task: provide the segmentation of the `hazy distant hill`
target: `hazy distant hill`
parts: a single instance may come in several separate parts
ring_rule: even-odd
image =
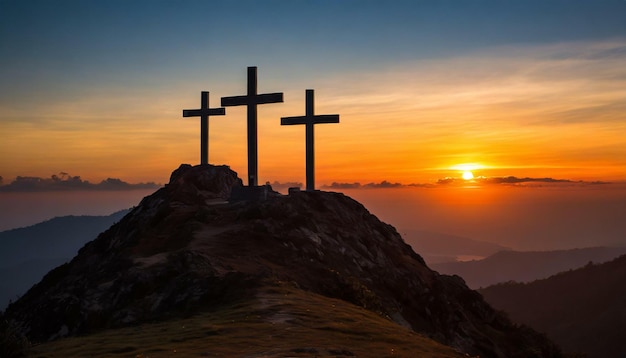
[[[107,216],[67,216],[55,218],[27,227],[0,232],[0,310],[4,308],[10,299],[14,300],[42,278],[44,274],[53,268],[71,259],[85,243],[94,239],[113,224],[121,219],[130,210],[123,210]]]
[[[560,272],[581,267],[590,262],[601,263],[614,259],[619,256],[626,254],[626,248],[602,247],[539,252],[528,252],[506,251],[499,252],[484,259],[462,262],[433,263],[430,267],[443,274],[455,274],[461,276],[466,282],[468,286],[474,289],[508,281],[527,282],[548,277]]]
[[[524,284],[518,283],[507,283],[488,287],[480,291],[488,302],[498,309],[505,311],[513,321],[526,324],[545,333],[562,347],[567,352],[584,352],[595,358],[622,358],[626,356],[626,256],[622,256],[612,261],[601,264],[591,264],[579,269],[558,274],[547,279]]]
[[[410,244],[415,251],[419,253],[429,265],[434,263],[455,261],[460,258],[475,257],[482,258],[504,250],[509,250],[510,248],[493,243],[481,241],[459,236],[419,230],[407,230],[401,233],[406,242]]]

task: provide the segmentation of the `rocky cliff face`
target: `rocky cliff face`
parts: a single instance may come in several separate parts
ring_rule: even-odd
[[[5,313],[31,340],[42,341],[140,322],[180,316],[255,294],[256,288],[287,281],[299,288],[359,305],[470,354],[478,354],[482,357],[559,357],[558,349],[543,337],[530,330],[516,327],[486,304],[478,293],[467,288],[459,277],[440,275],[428,268],[420,257],[401,238],[394,228],[380,221],[357,202],[342,194],[327,192],[298,192],[283,196],[270,190],[260,200],[228,202],[231,191],[242,186],[241,180],[227,167],[183,165],[173,173],[169,184],[145,199],[123,219],[82,248],[72,261],[52,271],[19,300],[10,306]]]

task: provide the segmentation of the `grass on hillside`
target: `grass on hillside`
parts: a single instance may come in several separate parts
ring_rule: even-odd
[[[302,291],[285,285],[260,289],[255,299],[231,304],[212,312],[202,312],[189,318],[152,323],[106,331],[83,337],[73,337],[33,346],[29,351],[30,357],[133,357],[138,358],[179,356],[184,357],[414,357],[432,358],[451,357],[465,357],[465,355],[411,331],[360,307],[341,301]]]

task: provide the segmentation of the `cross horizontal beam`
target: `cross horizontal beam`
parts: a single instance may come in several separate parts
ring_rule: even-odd
[[[247,95],[240,96],[222,97],[221,100],[221,105],[226,107],[230,106],[253,105],[273,103],[283,103],[283,93],[269,93],[267,94],[261,94],[249,96]]]
[[[183,110],[183,117],[197,117],[205,115],[210,115],[208,116],[217,115],[225,115],[225,108],[212,108],[208,109],[199,109],[187,110]]]
[[[330,115],[325,115],[305,116],[283,117],[281,119],[281,125],[288,125],[311,124],[337,123],[339,123],[339,114],[332,114]]]

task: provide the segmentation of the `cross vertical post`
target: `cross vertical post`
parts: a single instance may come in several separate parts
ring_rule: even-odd
[[[289,117],[281,117],[281,125],[288,125],[305,124],[306,134],[306,191],[315,191],[314,157],[314,125],[324,123],[339,123],[339,114],[327,115],[314,115],[314,90],[310,89],[306,89],[306,104],[305,106],[306,112],[305,116]]]
[[[257,105],[261,104],[276,103],[283,103],[283,92],[277,93],[257,94],[257,67],[247,67],[247,95],[241,96],[221,97],[221,105],[225,107],[230,106],[234,106],[247,105],[247,134],[248,156],[248,185],[252,187],[258,185],[258,152],[257,129]]]
[[[249,186],[258,186],[258,143],[257,139],[258,134],[257,121],[257,106],[250,101],[247,105],[247,120],[248,164]],[[254,98],[257,94],[257,67],[248,67],[247,72],[247,95],[249,99]]]
[[[225,115],[225,108],[209,108],[209,91],[201,91],[201,109],[183,110],[183,117],[200,117],[201,121],[201,132],[200,136],[201,140],[200,148],[201,164],[208,164],[208,146],[209,124],[209,116],[221,115]]]
[[[306,166],[306,190],[311,191],[315,190],[314,187],[315,180],[314,167],[314,159],[315,155],[314,150],[314,121],[307,121],[305,126]],[[311,89],[306,89],[306,102],[305,106],[306,112],[306,117],[310,118],[314,118],[314,91]]]
[[[209,126],[208,115],[202,115],[201,118],[201,164],[208,164],[208,150],[209,152],[208,143],[208,136]],[[209,93],[204,90],[201,94],[201,108],[208,108],[209,106],[208,101],[209,103]]]

